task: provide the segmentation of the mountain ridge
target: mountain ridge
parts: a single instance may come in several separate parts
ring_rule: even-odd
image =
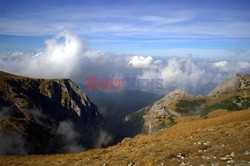
[[[46,146],[44,142],[50,144],[54,137],[58,137],[58,140],[56,144],[64,145],[66,146],[68,142],[72,143],[75,148],[78,144],[80,149],[91,148],[95,146],[95,141],[94,137],[99,137],[101,128],[103,127],[104,120],[98,111],[96,105],[91,102],[85,93],[81,92],[77,85],[73,83],[70,79],[35,79],[11,74],[4,72],[0,72],[0,99],[1,103],[0,108],[1,112],[0,131],[2,135],[18,135],[24,137],[25,143],[29,148],[26,153],[30,154],[49,153],[68,151],[69,148],[49,150],[43,150],[42,146]],[[67,133],[63,131],[67,129],[72,130],[73,140],[67,140]],[[39,138],[33,133],[37,131],[42,131],[36,135],[39,135],[45,137],[45,141],[39,141]],[[38,140],[39,147],[38,149],[35,143]],[[34,126],[37,126],[32,130],[31,130]]]
[[[183,91],[179,90],[175,90],[165,95],[165,97],[155,102],[150,105],[143,108],[138,111],[131,114],[125,117],[124,119],[128,126],[136,126],[132,135],[136,136],[135,135],[140,133],[147,134],[157,134],[161,129],[168,128],[176,124],[181,117],[186,116],[196,116],[198,115],[204,117],[211,111],[215,109],[220,109],[238,110],[245,109],[250,107],[250,75],[246,74],[238,74],[233,77],[226,80],[220,84],[211,92],[205,96],[194,96]]]

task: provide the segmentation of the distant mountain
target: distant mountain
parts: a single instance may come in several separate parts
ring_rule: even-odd
[[[5,154],[32,154],[55,153],[80,151],[95,147],[102,144],[98,139],[102,131],[103,122],[104,122],[102,117],[99,113],[95,104],[90,101],[86,94],[82,92],[70,79],[36,79],[19,76],[0,71],[0,139],[1,143],[6,142],[6,146],[10,144],[4,152],[0,149],[0,153]]]
[[[246,74],[238,74],[230,79],[226,80],[206,96],[193,96],[182,91],[176,90],[168,94],[163,98],[146,107],[143,108],[127,116],[126,116],[125,120],[128,126],[132,129],[132,136],[140,133],[149,134],[157,134],[161,129],[168,128],[180,122],[184,119],[189,117],[189,120],[200,118],[206,118],[207,114],[212,111],[218,109],[225,109],[229,111],[243,110],[244,109],[250,108],[250,75]]]

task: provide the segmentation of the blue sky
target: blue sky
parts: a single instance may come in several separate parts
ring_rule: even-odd
[[[65,28],[70,30],[88,41],[86,48],[122,54],[135,54],[157,56],[187,56],[191,54],[196,57],[220,57],[224,58],[233,54],[235,49],[242,49],[249,54],[250,46],[250,2],[247,0],[211,0],[207,1],[199,0],[187,0],[183,1],[165,0],[112,0],[83,0],[81,1],[71,0],[0,0],[0,51],[31,51],[43,49],[45,40],[53,36]]]

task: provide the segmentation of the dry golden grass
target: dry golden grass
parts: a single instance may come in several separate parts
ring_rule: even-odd
[[[249,110],[234,112],[230,112],[213,118],[203,119],[187,122],[183,122],[163,131],[155,136],[146,136],[140,135],[133,139],[128,140],[111,147],[105,149],[91,150],[85,152],[68,154],[48,155],[16,156],[1,156],[0,161],[1,165],[84,165],[121,165],[127,165],[130,163],[134,163],[138,166],[139,165],[180,165],[182,162],[187,164],[196,165],[204,164],[208,165],[215,164],[226,165],[230,159],[225,160],[221,160],[221,158],[231,154],[232,152],[236,154],[230,157],[235,163],[244,163],[246,164],[250,162],[250,155],[246,155],[246,151],[250,152],[250,108]]]
[[[201,117],[197,116],[179,116],[181,117],[177,117],[176,116],[175,121],[178,125],[180,123],[184,123],[192,121],[201,119]]]
[[[219,109],[208,113],[207,117],[210,118],[211,118],[223,115],[229,112],[227,111],[229,110],[223,109]]]

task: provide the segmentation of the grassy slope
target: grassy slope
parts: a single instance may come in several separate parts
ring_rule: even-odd
[[[189,162],[193,165],[205,164],[210,165],[213,163],[217,163],[224,166],[229,159],[224,161],[220,159],[234,152],[235,156],[231,158],[237,163],[246,163],[250,162],[249,155],[243,154],[247,151],[250,152],[250,109],[245,111],[230,112],[217,117],[197,120],[185,123],[178,124],[162,132],[155,136],[138,136],[135,138],[105,149],[91,150],[86,152],[71,154],[26,156],[0,156],[0,165],[100,165],[104,164],[111,165],[127,165],[132,162],[137,165],[157,165],[163,163],[166,165],[180,165],[181,162],[187,163]],[[179,153],[185,158],[180,159]],[[206,146],[204,141],[210,141]]]

